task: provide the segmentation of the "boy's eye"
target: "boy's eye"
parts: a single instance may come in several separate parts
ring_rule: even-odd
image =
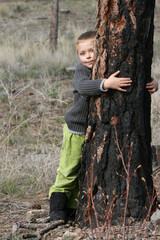
[[[81,52],[80,54],[81,56],[85,55],[85,52]]]

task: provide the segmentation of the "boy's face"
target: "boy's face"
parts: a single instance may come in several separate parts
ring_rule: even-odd
[[[83,65],[90,69],[92,68],[94,60],[94,49],[95,43],[94,39],[90,39],[86,40],[83,40],[77,44],[77,52],[80,60]]]

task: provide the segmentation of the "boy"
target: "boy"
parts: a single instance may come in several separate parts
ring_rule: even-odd
[[[107,79],[97,79],[92,81],[90,78],[91,72],[92,67],[94,62],[94,46],[95,32],[90,31],[80,35],[76,43],[77,53],[81,63],[77,65],[73,82],[74,88],[73,95],[74,93],[74,102],[73,106],[65,115],[65,122],[63,132],[63,144],[62,148],[61,153],[60,165],[57,171],[57,175],[55,183],[50,189],[49,193],[50,201],[50,220],[62,220],[66,221],[69,215],[75,212],[77,205],[76,200],[78,193],[78,170],[80,166],[81,152],[84,141],[87,126],[88,104],[88,97],[92,96],[99,95],[103,92],[106,92],[109,88],[125,92],[127,91],[122,87],[127,87],[131,85],[131,78],[118,78],[119,71],[113,74]],[[146,87],[150,89],[154,92],[153,88],[156,87],[153,83]]]

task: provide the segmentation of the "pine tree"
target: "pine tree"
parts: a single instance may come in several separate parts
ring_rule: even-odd
[[[79,177],[80,192],[78,200],[79,204],[77,214],[77,220],[83,223],[84,219],[88,220],[90,216],[97,212],[106,219],[106,207],[114,208],[113,213],[112,219],[116,219],[121,216],[123,216],[126,208],[126,217],[142,218],[146,216],[152,201],[154,191],[153,187],[152,174],[151,134],[150,119],[151,97],[145,88],[146,84],[151,78],[151,68],[153,53],[154,12],[155,0],[97,0],[96,33],[96,62],[93,68],[92,78],[96,79],[106,78],[118,70],[120,70],[119,76],[128,77],[132,78],[132,84],[125,93],[114,90],[110,90],[100,96],[92,97],[90,101],[87,132],[82,155],[82,162]],[[155,200],[153,206],[155,206]]]

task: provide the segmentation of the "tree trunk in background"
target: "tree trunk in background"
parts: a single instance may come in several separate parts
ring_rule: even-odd
[[[150,205],[149,198],[152,199],[153,187],[152,175],[151,145],[150,108],[151,98],[148,92],[145,88],[146,83],[150,81],[153,50],[153,25],[155,0],[97,0],[96,37],[97,46],[96,49],[96,62],[93,68],[93,79],[106,78],[118,70],[120,70],[119,76],[128,77],[132,78],[132,86],[128,88],[126,93],[113,90],[96,97],[91,97],[86,138],[82,154],[82,163],[79,175],[80,192],[79,195],[79,204],[77,214],[77,221],[83,222],[85,218],[87,221],[92,213],[95,217],[95,211],[105,218],[106,201],[111,210],[114,206],[113,215],[111,217],[111,212],[106,215],[115,220],[120,216],[124,216],[124,212],[126,201],[126,182],[127,172],[129,168],[128,183],[130,179],[128,203],[126,216],[131,216],[135,218],[142,218],[146,216]],[[122,162],[122,158],[124,158],[125,167]],[[119,147],[122,151],[122,155],[120,154]],[[149,197],[147,193],[146,187],[147,185]],[[135,173],[131,180],[130,176]],[[116,137],[116,133],[118,137],[118,143]],[[118,205],[114,205],[118,200]]]
[[[59,4],[59,0],[53,0],[52,18],[51,20],[50,35],[50,49],[52,52],[56,49],[57,45],[58,33],[58,20]]]

